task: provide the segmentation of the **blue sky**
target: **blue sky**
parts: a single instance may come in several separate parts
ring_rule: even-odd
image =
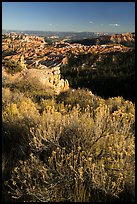
[[[49,31],[81,31],[102,32],[135,32],[135,2],[2,2],[2,29],[32,30]]]

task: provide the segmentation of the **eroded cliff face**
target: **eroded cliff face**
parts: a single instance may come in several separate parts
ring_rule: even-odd
[[[60,71],[60,67],[52,67],[54,68],[37,69],[25,69],[22,71],[20,73],[17,79],[18,82],[22,80],[24,80],[30,84],[34,84],[36,83],[40,88],[45,89],[51,89],[55,94],[59,94],[59,93],[68,91],[69,89],[69,84],[68,80],[61,79]]]
[[[118,41],[118,43],[125,42],[134,42],[135,40],[135,34],[133,33],[125,33],[121,34],[116,34],[111,36],[110,40],[117,43]]]

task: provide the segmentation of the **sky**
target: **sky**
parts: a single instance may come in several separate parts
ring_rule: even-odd
[[[2,29],[13,30],[21,30],[54,31],[62,31],[85,32],[135,32],[135,2],[2,2]]]

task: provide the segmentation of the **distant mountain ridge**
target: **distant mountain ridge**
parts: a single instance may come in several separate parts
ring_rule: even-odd
[[[135,42],[135,33],[123,33],[121,34],[105,35],[104,35],[90,39],[86,39],[78,40],[72,41],[74,40],[68,41],[71,43],[81,43],[79,44],[90,46],[88,45],[103,44],[114,43],[118,43],[129,46],[134,46]]]
[[[3,28],[2,33],[10,32],[8,33],[12,32],[21,33],[25,33],[29,35],[35,35],[40,36],[38,35],[43,36],[52,36],[56,35],[60,37],[68,37],[66,36],[78,37],[82,36],[83,37],[87,37],[91,36],[89,37],[94,36],[94,37],[96,36],[96,32],[73,32],[69,31],[71,32],[67,31],[69,32],[57,31],[34,31],[22,30],[24,31],[16,30],[8,30],[4,29]]]
[[[54,36],[58,36],[62,38],[67,38],[78,39],[87,38],[91,38],[95,37],[94,38],[101,35],[101,33],[105,33],[103,32],[90,32],[86,31],[88,32],[83,31],[75,32],[69,31],[63,32],[65,31],[35,31],[21,30],[23,31],[19,30],[10,30],[2,29],[2,32],[3,34],[8,32],[9,33],[13,32],[18,33],[23,33],[29,35],[34,35],[46,37]],[[104,34],[111,35],[115,33],[113,33],[106,33]]]

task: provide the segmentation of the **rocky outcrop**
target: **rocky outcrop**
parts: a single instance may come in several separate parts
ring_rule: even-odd
[[[99,45],[113,43],[119,43],[130,42],[134,42],[135,40],[135,33],[122,33],[122,34],[106,35],[102,35],[98,37],[90,39],[86,38],[88,39],[72,40],[71,39],[70,44],[73,44],[78,43],[82,45],[88,46]],[[83,52],[82,49],[81,51]]]
[[[64,57],[62,60],[62,64],[64,65],[68,64],[68,57]]]
[[[59,94],[59,93],[68,91],[69,89],[69,84],[68,80],[61,79],[60,71],[60,67],[52,67],[54,68],[37,69],[25,69],[22,71],[21,71],[19,76],[18,77],[18,83],[21,80],[26,80],[24,81],[29,82],[29,84],[33,83],[34,84],[36,83],[40,88],[45,89],[51,89],[53,90],[55,94]]]
[[[135,40],[135,34],[133,33],[125,33],[121,34],[116,34],[111,36],[110,40],[117,43],[126,42],[134,42]]]
[[[24,55],[21,55],[18,61],[18,62],[22,68],[26,68],[26,64],[25,66],[24,61],[25,63],[24,59]]]

